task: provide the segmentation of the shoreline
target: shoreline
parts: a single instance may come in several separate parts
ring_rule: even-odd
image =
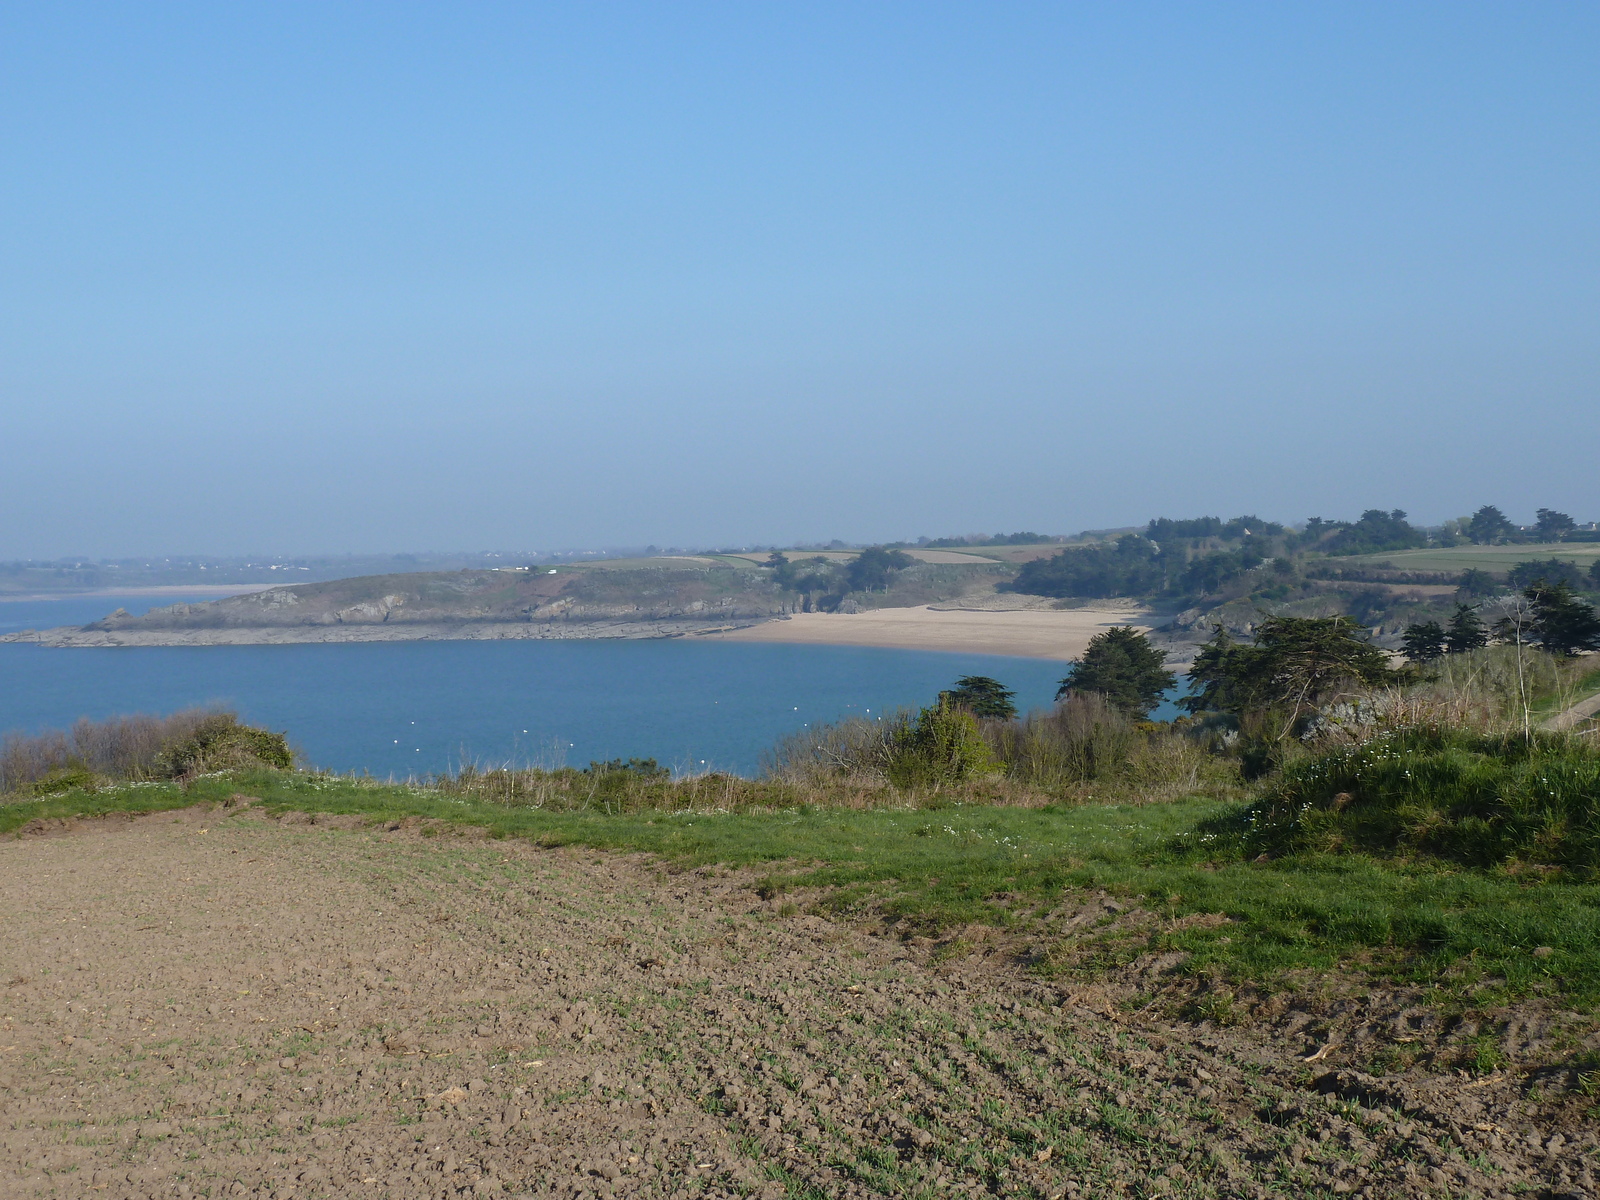
[[[735,628],[727,623],[669,621],[638,621],[468,622],[443,624],[403,623],[304,625],[148,630],[98,630],[72,626],[43,630],[29,630],[0,636],[0,643],[33,644],[53,649],[79,649],[378,643],[467,640],[649,640],[703,635]]]
[[[626,621],[475,622],[426,624],[390,623],[140,630],[96,630],[72,626],[0,635],[0,642],[69,649],[362,643],[455,640],[646,640],[689,637],[711,640],[806,645],[830,645],[992,655],[1066,662],[1081,656],[1093,635],[1124,624],[1148,631],[1158,620],[1150,610],[1137,608],[964,608],[947,605],[873,610],[854,614],[807,613],[739,623],[684,620]]]
[[[268,590],[286,585],[279,583],[256,583],[233,585],[206,584],[184,585],[158,585],[115,587],[15,594],[0,594],[0,602],[41,602],[79,599],[100,596],[150,596],[205,595],[220,599]]]

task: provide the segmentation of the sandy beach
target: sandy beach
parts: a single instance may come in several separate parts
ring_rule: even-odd
[[[845,645],[975,653],[1067,660],[1080,656],[1093,635],[1116,625],[1130,624],[1148,630],[1149,610],[1045,609],[987,611],[920,606],[847,614],[807,613],[723,633],[704,635],[733,641]]]

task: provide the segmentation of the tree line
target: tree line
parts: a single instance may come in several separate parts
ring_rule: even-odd
[[[1579,533],[1570,515],[1541,507],[1533,531],[1518,530],[1497,507],[1485,505],[1473,515],[1431,531],[1411,525],[1405,510],[1368,509],[1354,522],[1329,521],[1314,516],[1298,531],[1251,515],[1232,518],[1154,519],[1139,533],[1126,533],[1110,543],[1066,547],[1050,557],[1028,561],[1002,590],[1054,597],[1107,598],[1117,596],[1195,598],[1216,594],[1254,572],[1265,572],[1257,582],[1268,589],[1295,576],[1295,561],[1311,550],[1336,558],[1473,542],[1483,545],[1564,540]],[[1535,578],[1564,579],[1576,590],[1585,584],[1576,566],[1552,558],[1548,563],[1517,564],[1509,581],[1513,588],[1523,587]],[[1485,571],[1468,571],[1463,587],[1496,588],[1499,581]],[[1589,583],[1600,590],[1600,563],[1590,571]]]

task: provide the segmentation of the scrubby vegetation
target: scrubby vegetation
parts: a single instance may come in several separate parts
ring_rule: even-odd
[[[1514,731],[1482,732],[1451,726],[1412,726],[1391,730],[1353,745],[1334,748],[1288,765],[1259,800],[1207,828],[1236,838],[1242,855],[1356,851],[1383,856],[1433,856],[1480,867],[1555,866],[1587,880],[1600,870],[1600,748],[1568,735],[1539,733],[1527,738]]]
[[[239,724],[235,713],[195,708],[163,717],[136,715],[101,721],[79,720],[70,731],[49,731],[38,735],[9,734],[0,740],[0,794],[46,795],[114,783],[191,778],[203,772],[265,766],[282,769],[293,767],[294,755],[283,735]]]

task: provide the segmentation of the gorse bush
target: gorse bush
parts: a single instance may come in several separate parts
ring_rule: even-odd
[[[281,769],[293,767],[293,755],[283,735],[257,728],[238,724],[233,714],[211,714],[190,736],[166,746],[156,757],[155,764],[159,774],[169,778],[179,778],[212,771],[264,766]]]
[[[196,708],[161,717],[140,715],[98,721],[79,720],[70,731],[48,731],[38,734],[10,734],[0,741],[0,794],[46,795],[94,787],[98,781],[138,781],[176,779],[211,770],[264,766],[288,768],[294,757],[282,735],[239,724],[234,713]]]
[[[1600,750],[1574,737],[1555,734],[1486,733],[1436,726],[1402,729],[1290,764],[1259,800],[1202,830],[1202,835],[1227,835],[1244,855],[1355,851],[1374,854],[1430,855],[1480,867],[1519,863],[1562,867],[1587,875],[1600,868]]]
[[[896,723],[891,734],[891,749],[886,774],[889,781],[899,787],[912,788],[958,783],[996,772],[997,765],[980,729],[978,720],[966,708],[942,698],[935,705],[922,709],[913,721]]]

